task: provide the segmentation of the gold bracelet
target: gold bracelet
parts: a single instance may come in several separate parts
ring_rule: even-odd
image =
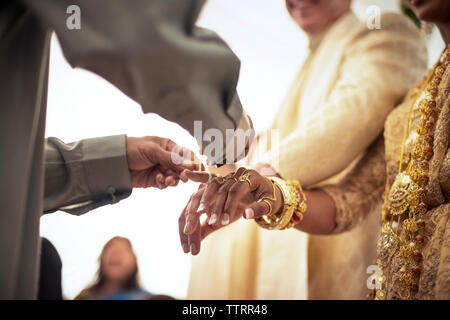
[[[299,182],[295,180],[291,180],[285,181],[276,177],[268,177],[274,187],[277,186],[280,190],[283,196],[284,204],[281,214],[275,215],[275,214],[263,216],[262,218],[255,219],[259,226],[271,230],[282,230],[294,227],[297,224],[303,219],[303,214],[307,211],[306,201],[306,197]]]
[[[274,182],[270,179],[266,177],[265,178],[272,184],[273,192],[273,196],[272,198],[268,197],[264,197],[258,200],[258,202],[262,202],[266,203],[269,207],[269,213],[259,218],[255,219],[258,225],[266,229],[273,230],[277,229],[280,224],[282,215],[273,214],[272,210],[272,206],[269,201],[275,201],[277,200],[276,195],[276,187]]]
[[[255,220],[258,225],[266,229],[273,230],[281,230],[287,226],[294,213],[296,206],[295,199],[291,195],[291,189],[284,180],[274,177],[268,177],[267,179],[271,182],[274,189],[274,199],[270,200],[276,200],[275,195],[275,185],[279,188],[283,196],[284,203],[283,208],[281,214],[273,214],[264,216]]]
[[[294,227],[303,220],[305,212],[307,211],[307,207],[306,200],[307,202],[306,194],[305,194],[301,185],[297,180],[289,180],[288,183],[296,190],[298,202],[294,215],[287,226],[286,225],[286,229]]]
[[[306,194],[305,194],[301,185],[298,181],[294,180],[290,180],[292,181],[289,181],[294,188],[298,191],[299,202],[296,210],[295,213],[300,220],[299,223],[302,219],[303,221],[303,216],[307,210],[307,206],[306,201],[307,201]]]

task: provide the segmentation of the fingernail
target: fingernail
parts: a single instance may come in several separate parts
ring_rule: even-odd
[[[187,244],[183,244],[182,246],[183,250],[185,253],[189,252],[189,246]]]
[[[246,219],[250,219],[253,218],[254,214],[254,213],[253,209],[249,208],[246,209],[244,214]]]
[[[205,210],[205,206],[204,203],[200,203],[200,207],[199,205],[197,212],[199,213]]]
[[[222,220],[222,225],[228,225],[230,221],[230,216],[228,214],[224,214]]]
[[[215,214],[213,214],[210,218],[208,222],[209,225],[214,225],[212,224],[216,223],[217,219],[217,215]]]
[[[191,244],[190,247],[190,251],[191,253],[195,252],[196,247],[195,244]]]

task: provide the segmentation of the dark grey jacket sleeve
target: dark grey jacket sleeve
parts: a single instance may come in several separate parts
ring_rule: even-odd
[[[196,27],[195,24],[205,0],[26,0],[22,0],[28,8],[34,12],[43,23],[56,32],[66,58],[72,66],[87,69],[103,77],[140,104],[145,112],[154,112],[166,119],[178,123],[192,134],[194,120],[202,120],[202,131],[216,127],[225,135],[225,129],[235,129],[242,118],[242,108],[236,93],[240,64],[239,60],[222,40],[214,32]],[[80,29],[70,30],[65,23],[71,15],[66,12],[70,5],[77,5],[81,11]]]
[[[126,135],[115,136],[82,140],[77,142],[66,144],[56,138],[47,138],[45,146],[45,182],[44,209],[45,213],[61,210],[78,215],[85,213],[100,206],[115,203],[129,196],[132,190],[126,155]]]

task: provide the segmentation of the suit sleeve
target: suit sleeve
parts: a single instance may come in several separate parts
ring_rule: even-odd
[[[240,62],[225,43],[214,32],[196,27],[195,23],[205,1],[201,0],[62,0],[21,0],[38,18],[44,24],[56,32],[66,58],[72,67],[82,68],[93,72],[106,79],[131,98],[140,104],[145,113],[153,112],[170,121],[176,122],[194,135],[194,120],[201,120],[203,131],[212,128],[219,129],[225,135],[226,129],[236,129],[243,116],[243,111],[236,90],[240,66]],[[73,13],[68,8],[74,5],[79,7],[80,29],[70,29],[66,23]]]
[[[126,154],[126,139],[124,135],[89,139],[67,144],[56,138],[47,138],[45,146],[45,179],[44,212],[48,213],[60,210],[76,215],[80,215],[103,205],[116,203],[130,195],[132,189]]]

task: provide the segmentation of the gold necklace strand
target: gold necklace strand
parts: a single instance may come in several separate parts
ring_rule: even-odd
[[[400,280],[402,287],[398,295],[401,299],[410,299],[418,289],[417,282],[421,271],[419,264],[422,258],[420,247],[423,243],[424,239],[420,233],[416,235],[417,232],[423,230],[424,222],[416,219],[416,213],[426,214],[428,208],[424,202],[424,189],[428,180],[426,173],[428,169],[428,162],[432,156],[432,136],[435,125],[433,117],[437,115],[436,104],[436,98],[439,84],[450,60],[450,50],[448,46],[443,52],[439,60],[435,64],[418,90],[419,93],[411,105],[408,114],[408,121],[404,131],[399,166],[398,175],[392,186],[386,181],[384,200],[381,221],[383,225],[381,239],[388,239],[386,244],[379,240],[378,256],[384,252],[384,256],[380,257],[377,261],[381,271],[381,279],[385,290],[377,290],[375,299],[386,299],[390,275],[391,259],[393,255],[397,250],[397,243],[405,243],[399,248],[400,254],[404,261],[401,271]],[[411,130],[413,109],[417,105],[422,114],[420,124],[417,129],[418,137],[413,144],[413,149],[407,167],[402,172],[407,138]],[[407,201],[404,205],[395,208],[391,206],[388,190],[392,191],[399,186],[403,187],[402,191],[407,193],[403,195],[402,201]],[[403,220],[402,229],[405,233],[405,240],[400,239],[399,233],[402,213],[408,210],[408,219]],[[395,235],[392,230],[394,215],[398,215]],[[382,246],[390,246],[390,251],[386,254]],[[389,223],[385,222],[389,212],[391,212],[391,218]],[[394,235],[400,240],[390,238]],[[386,262],[382,261],[382,257],[387,258]],[[426,147],[427,142],[431,147]],[[398,179],[402,183],[397,183]]]
[[[417,283],[420,272],[419,264],[422,257],[417,244],[413,239],[415,234],[418,230],[415,214],[420,205],[424,209],[420,211],[426,211],[426,205],[420,201],[417,191],[419,188],[416,184],[423,174],[425,177],[425,170],[420,170],[416,168],[416,159],[428,158],[423,153],[424,148],[423,143],[424,138],[423,136],[431,131],[432,127],[429,122],[423,123],[429,118],[422,114],[420,126],[416,129],[419,136],[414,143],[414,151],[421,149],[411,156],[407,167],[405,170],[406,176],[411,179],[410,183],[407,190],[407,206],[408,218],[403,222],[404,238],[400,239],[403,244],[400,248],[400,255],[403,260],[403,265],[400,270],[400,278],[401,288],[399,293],[400,299],[410,299],[418,289]],[[433,82],[437,86],[440,81],[435,75],[440,62],[433,68],[433,77],[431,82],[427,80],[427,89],[420,96],[419,105],[419,109],[423,109],[422,106],[425,102],[429,108],[434,107],[430,102],[435,100],[428,100],[430,86]],[[410,125],[412,121],[412,116],[410,112],[408,119],[408,127],[410,132]],[[405,145],[401,146],[404,150]],[[402,163],[398,166],[401,168]]]
[[[439,65],[439,61],[437,61],[429,72],[426,78],[422,84],[420,86],[418,90],[418,93],[410,107],[408,114],[408,122],[406,127],[405,127],[403,136],[402,143],[401,153],[399,166],[398,173],[401,173],[406,142],[407,137],[409,132],[410,132],[410,128],[412,120],[412,112],[416,103],[421,96],[421,94],[431,79],[434,73],[435,68]]]

